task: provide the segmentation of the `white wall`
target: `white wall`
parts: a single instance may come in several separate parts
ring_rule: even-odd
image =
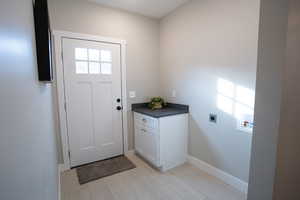
[[[51,85],[42,84],[38,82],[35,47],[33,17],[31,0],[2,0],[0,8],[0,90],[1,97],[0,104],[0,161],[0,200],[56,200],[58,196],[57,191],[57,161],[55,141],[55,135],[53,121]]]
[[[276,163],[276,158],[281,110],[280,110],[282,95],[282,74],[285,65],[286,51],[286,35],[287,25],[288,1],[284,0],[261,0],[261,15],[260,20],[259,43],[257,80],[255,118],[256,126],[254,132],[251,157],[250,175],[249,182],[248,200],[271,200],[273,197],[273,192]],[[282,198],[286,199],[290,198]]]
[[[259,0],[228,0],[224,1],[214,0],[195,0],[175,10],[175,11],[161,21],[161,65],[161,82],[163,89],[163,95],[171,102],[182,103],[190,105],[190,131],[189,154],[243,180],[248,181],[249,166],[252,134],[236,131],[237,124],[232,112],[229,114],[219,109],[216,102],[218,94],[217,83],[220,78],[231,82],[237,86],[242,86],[254,91],[256,78],[259,8]],[[208,121],[210,112],[218,115],[218,124],[213,124]],[[174,88],[177,92],[177,97],[173,98],[171,94]]]
[[[136,91],[137,98],[133,99],[128,99],[128,104],[130,109],[132,103],[143,102],[148,101],[150,97],[155,96],[159,94],[159,24],[158,20],[153,19],[119,10],[101,6],[98,4],[80,0],[49,0],[49,6],[51,19],[52,29],[103,36],[123,39],[127,41],[127,87],[128,91]],[[133,149],[133,125],[131,112],[129,112],[129,149]]]

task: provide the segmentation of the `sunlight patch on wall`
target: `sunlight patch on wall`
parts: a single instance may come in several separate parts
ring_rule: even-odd
[[[251,132],[253,128],[254,112],[255,96],[255,92],[252,90],[242,86],[234,84],[233,82],[220,78],[219,77],[217,84],[217,107],[224,112],[228,114],[233,116],[237,121],[237,128],[242,131]]]

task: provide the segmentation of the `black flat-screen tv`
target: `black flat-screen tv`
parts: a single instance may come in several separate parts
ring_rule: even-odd
[[[53,80],[52,61],[51,53],[52,51],[51,35],[49,19],[48,11],[48,7],[47,0],[34,0],[33,3],[34,18],[35,26],[36,49],[37,60],[39,81],[50,82]]]

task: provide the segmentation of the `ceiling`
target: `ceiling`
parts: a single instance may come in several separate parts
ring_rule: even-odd
[[[122,9],[133,12],[137,13],[150,17],[157,18],[161,18],[165,16],[173,10],[191,0],[89,0],[87,1],[98,3],[107,6]]]

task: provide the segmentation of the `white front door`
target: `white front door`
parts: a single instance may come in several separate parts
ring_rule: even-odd
[[[69,143],[71,167],[77,166],[88,163],[109,158],[123,154],[122,110],[121,95],[121,77],[120,54],[120,45],[116,44],[104,43],[100,42],[63,38],[63,58],[64,72],[65,92],[67,119],[67,123]]]

